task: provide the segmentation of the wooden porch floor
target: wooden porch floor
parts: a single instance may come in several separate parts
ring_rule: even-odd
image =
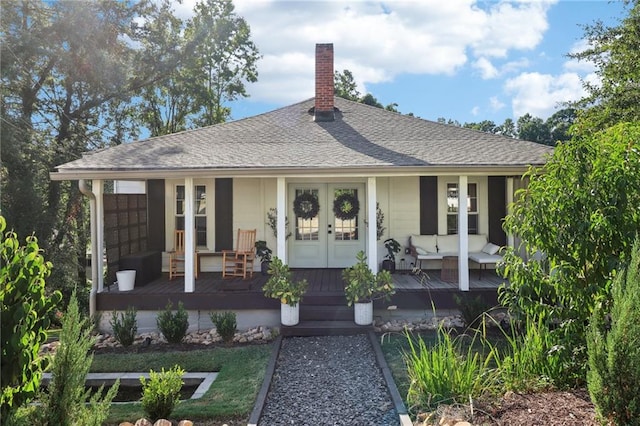
[[[258,272],[251,277],[244,280],[240,278],[222,278],[221,273],[201,273],[195,283],[195,291],[191,293],[184,293],[184,279],[179,277],[170,281],[166,272],[158,279],[143,286],[137,286],[131,291],[119,292],[115,283],[97,295],[98,310],[105,311],[116,309],[124,309],[128,306],[135,306],[139,309],[162,309],[170,301],[175,304],[181,300],[187,309],[275,309],[279,307],[278,301],[264,297],[262,293],[262,287],[269,277]],[[396,293],[389,304],[416,305],[415,299],[422,300],[426,297],[439,300],[442,308],[452,308],[453,295],[459,292],[457,283],[443,282],[440,270],[428,270],[425,279],[408,271],[393,274]],[[344,299],[344,286],[341,275],[341,269],[293,269],[294,280],[307,279],[309,287],[302,304],[321,304],[328,300],[332,303],[341,303]],[[470,270],[470,292],[487,295],[491,301],[495,300],[497,289],[504,281],[491,270],[483,271],[480,278],[478,270]]]

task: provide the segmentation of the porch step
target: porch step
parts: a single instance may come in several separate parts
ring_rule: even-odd
[[[281,335],[287,337],[298,336],[296,337],[313,336],[342,335],[353,335],[365,333],[373,329],[373,326],[362,326],[356,325],[352,319],[348,321],[301,321],[297,326],[281,326],[280,331]]]
[[[307,305],[301,302],[299,313],[301,321],[353,321],[354,316],[353,307],[350,307],[345,304],[333,305]]]

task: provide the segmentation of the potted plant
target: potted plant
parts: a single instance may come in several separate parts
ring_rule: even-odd
[[[367,263],[367,258],[364,252],[360,251],[356,256],[357,262],[352,266],[343,270],[342,277],[345,282],[345,295],[349,306],[354,305],[354,316],[356,324],[361,325],[370,325],[373,321],[373,300],[381,298],[388,299],[395,291],[390,271],[382,270],[375,274],[372,272]]]
[[[308,284],[305,279],[295,282],[293,281],[292,274],[288,266],[281,261],[277,256],[274,256],[270,263],[268,272],[270,277],[263,287],[264,294],[268,297],[280,300],[281,304],[281,324],[288,326],[292,326],[298,324],[299,320],[299,303],[302,299],[303,294],[307,291]]]
[[[261,271],[263,275],[267,275],[270,262],[271,262],[272,251],[267,245],[266,241],[260,240],[255,242],[256,256],[260,259],[261,263]]]
[[[390,238],[384,241],[384,245],[387,250],[387,254],[386,254],[382,263],[382,269],[395,273],[396,267],[395,257],[401,250],[401,246],[398,241],[392,238]]]

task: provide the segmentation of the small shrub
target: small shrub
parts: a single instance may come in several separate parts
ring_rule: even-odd
[[[96,339],[91,336],[91,325],[89,319],[81,317],[75,293],[73,293],[66,312],[62,319],[62,328],[60,336],[60,345],[52,362],[52,378],[47,388],[47,392],[42,395],[42,409],[34,414],[42,418],[33,424],[41,424],[63,426],[91,426],[103,424],[108,415],[111,403],[117,392],[119,385],[119,380],[114,384],[103,397],[103,388],[92,394],[85,390],[85,379],[93,360],[93,356],[88,353]]]
[[[137,332],[137,322],[136,318],[137,314],[135,307],[128,307],[124,313],[118,314],[114,309],[110,322],[114,336],[116,339],[122,346],[127,347],[132,345],[135,339]]]
[[[226,312],[214,313],[210,313],[210,317],[213,324],[215,325],[217,332],[221,337],[225,343],[230,343],[232,342],[236,332],[237,326],[236,316],[235,312],[225,311]]]
[[[617,425],[640,425],[640,394],[637,387],[640,382],[640,241],[635,242],[629,268],[617,276],[613,285],[613,304],[611,309],[609,331],[602,312],[594,311],[587,337],[589,361],[587,380],[589,392],[599,417],[610,424]]]
[[[186,335],[189,326],[188,319],[188,314],[181,301],[178,304],[178,310],[174,313],[172,310],[172,303],[169,302],[164,311],[160,312],[157,317],[157,327],[169,343],[180,343]]]
[[[180,393],[183,383],[182,378],[184,371],[180,366],[176,365],[171,369],[165,372],[164,367],[160,373],[150,371],[148,381],[143,377],[140,378],[142,389],[142,406],[144,411],[154,422],[161,418],[168,418],[179,401],[180,397]]]
[[[491,307],[488,303],[486,303],[480,295],[473,297],[469,293],[464,293],[460,296],[454,293],[454,299],[459,309],[464,322],[467,327],[474,327],[479,326],[484,317],[484,313],[488,311]]]
[[[412,406],[417,407],[431,409],[442,403],[448,404],[454,402],[465,403],[470,397],[475,398],[486,392],[491,392],[495,385],[496,373],[490,366],[495,351],[491,350],[486,356],[474,350],[474,346],[479,333],[475,333],[465,350],[462,340],[464,336],[452,337],[451,332],[439,327],[437,334],[438,339],[433,347],[429,348],[422,338],[418,337],[417,342],[407,333],[410,349],[404,356],[410,382],[407,399]],[[482,337],[482,344],[488,344]]]

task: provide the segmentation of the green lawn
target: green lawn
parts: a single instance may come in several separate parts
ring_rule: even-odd
[[[247,420],[252,410],[256,395],[262,384],[273,346],[272,344],[266,344],[231,348],[220,348],[183,352],[131,354],[103,354],[94,356],[91,372],[142,371],[168,369],[177,364],[187,371],[218,371],[219,375],[207,393],[200,399],[181,402],[172,413],[172,419],[207,420],[226,420],[242,418]],[[118,424],[123,421],[134,422],[145,414],[139,404],[117,404],[112,406],[107,424]]]

